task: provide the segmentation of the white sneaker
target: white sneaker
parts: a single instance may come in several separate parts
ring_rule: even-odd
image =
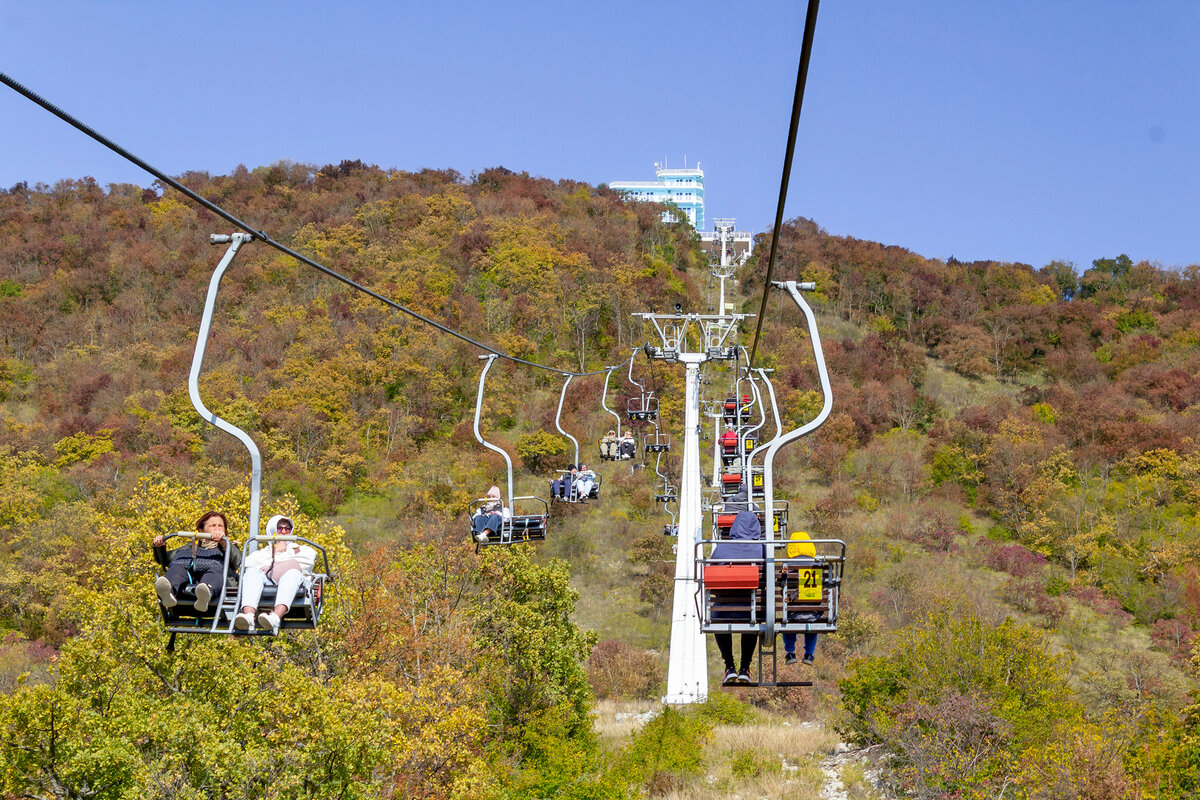
[[[155,589],[161,603],[164,607],[169,609],[177,605],[177,600],[174,594],[169,580],[164,576],[159,576],[155,583]]]
[[[279,631],[280,619],[274,612],[263,612],[258,615],[257,623],[260,628],[271,630],[272,635],[277,635]]]
[[[207,611],[211,598],[211,589],[206,583],[200,583],[195,586],[194,592],[196,596],[196,600],[193,607],[198,611],[203,612]]]
[[[475,534],[475,541],[482,543],[487,542],[489,538],[487,531],[486,530]]]
[[[245,631],[251,631],[254,627],[254,619],[252,613],[244,612],[239,614],[234,619],[233,624],[234,630]]]

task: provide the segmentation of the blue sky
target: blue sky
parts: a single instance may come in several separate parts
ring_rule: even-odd
[[[195,169],[217,173],[289,160],[319,165],[354,158],[398,169],[453,168],[465,174],[498,165],[543,176],[598,182],[651,179],[655,160],[705,169],[708,217],[736,216],[740,227],[761,232],[773,221],[804,19],[805,2],[404,2],[76,2],[0,0],[0,69],[172,175]],[[1059,258],[1085,269],[1093,259],[1125,253],[1169,267],[1200,263],[1200,1],[1070,2],[1063,0],[828,0],[821,6],[786,216],[809,216],[829,232],[900,245],[927,257],[1018,261],[1038,267]],[[0,85],[0,186],[91,175],[101,182],[150,183],[152,178]]]

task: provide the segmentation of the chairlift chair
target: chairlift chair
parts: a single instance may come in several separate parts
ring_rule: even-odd
[[[816,555],[790,558],[779,553],[790,542],[778,540],[765,540],[765,555],[759,558],[714,560],[710,556],[715,540],[696,542],[697,612],[702,633],[755,633],[759,635],[757,679],[751,686],[808,686],[810,681],[779,681],[775,642],[776,634],[836,633],[840,606],[840,591],[845,561],[845,542],[837,539],[809,539]]]
[[[748,395],[743,397],[741,401],[739,401],[736,395],[726,398],[722,406],[723,418],[726,424],[736,424],[739,420],[739,406],[740,408],[740,420],[745,421],[749,420],[751,412],[752,400]]]
[[[545,540],[548,517],[548,507],[545,500],[532,496],[513,497],[514,504],[518,501],[538,507],[540,511],[522,514],[513,513],[509,518],[502,520],[500,528],[495,531],[487,531],[487,540],[480,540],[476,535],[473,526],[469,526],[469,534],[477,549],[485,546],[518,544]],[[468,520],[473,519],[477,510],[492,499],[482,498],[472,502],[468,509]]]
[[[668,505],[666,508],[667,513],[670,517],[671,521],[669,524],[664,524],[663,529],[663,535],[668,536],[678,536],[678,526],[677,521],[678,515],[677,511],[672,511]]]
[[[658,401],[653,391],[647,392],[642,384],[633,378],[633,366],[635,358],[631,357],[629,364],[628,379],[630,383],[637,387],[637,396],[630,398],[627,402],[627,414],[629,421],[655,421],[658,417]]]
[[[612,372],[619,368],[619,366],[609,368],[605,374],[604,388],[602,394],[601,405],[603,410],[614,417],[616,421],[615,434],[616,438],[611,443],[602,439],[599,444],[599,456],[602,461],[612,461],[621,460],[620,445],[622,434],[621,426],[622,417],[607,406],[606,400],[608,387],[608,382]],[[632,362],[633,355],[629,358]]]
[[[188,394],[193,407],[204,421],[239,440],[249,453],[251,465],[250,512],[247,527],[248,535],[243,547],[243,556],[255,551],[259,542],[302,541],[316,549],[321,556],[324,572],[307,576],[291,606],[281,621],[280,629],[313,629],[319,624],[326,586],[333,578],[324,547],[306,538],[294,536],[258,536],[261,501],[261,454],[254,440],[247,432],[215,414],[206,407],[199,393],[199,382],[221,280],[241,247],[255,239],[251,233],[236,233],[229,235],[214,234],[209,237],[210,245],[229,245],[210,279],[188,380]],[[233,620],[240,611],[240,574],[231,575],[228,570],[229,552],[227,547],[225,559],[225,581],[221,596],[212,598],[209,609],[201,613],[187,602],[188,593],[182,593],[181,602],[169,610],[159,603],[165,630],[171,633],[167,648],[173,651],[176,634],[265,635],[274,631],[239,631],[234,628]],[[275,605],[274,584],[264,588],[258,609],[271,609]],[[164,536],[168,538],[196,539],[200,535],[194,532],[175,532]]]
[[[241,610],[238,574],[226,572],[228,578],[225,582],[220,597],[213,597],[208,610],[202,612],[195,609],[193,603],[195,597],[190,587],[177,594],[178,604],[169,609],[158,603],[165,630],[173,634],[215,633],[239,636],[256,635],[274,635],[274,631],[260,628],[245,631],[232,628],[233,619]],[[280,619],[280,630],[314,629],[318,626],[323,609],[326,583],[331,579],[326,549],[312,539],[291,535],[249,537],[243,548],[243,559],[260,544],[271,546],[280,541],[297,541],[313,547],[319,554],[323,570],[306,577],[287,611]],[[257,606],[259,610],[272,610],[276,604],[276,584],[271,580],[264,588]],[[174,532],[164,536],[167,541],[174,538],[187,539],[200,538],[203,534],[184,532]]]
[[[478,356],[486,361],[480,376],[474,421],[474,433],[477,440],[485,447],[500,454],[504,458],[506,465],[508,507],[511,514],[502,521],[498,531],[490,531],[484,540],[478,540],[471,522],[478,508],[491,500],[487,498],[473,501],[468,508],[468,532],[478,552],[479,547],[493,545],[509,545],[544,540],[548,526],[548,503],[545,499],[534,496],[513,496],[514,477],[511,458],[504,449],[491,444],[482,437],[480,423],[487,374],[497,357],[494,353]],[[518,502],[527,507],[532,506],[535,511],[517,514]]]
[[[653,396],[653,392],[647,392],[638,397],[630,398],[627,402],[627,416],[630,421],[655,421],[658,417],[658,399]]]
[[[654,432],[646,434],[643,438],[643,444],[644,452],[651,453],[660,453],[670,451],[670,438],[669,434],[660,432],[656,429]]]
[[[728,539],[732,525],[736,517],[736,511],[726,509],[724,504],[711,506],[713,539],[720,540]],[[788,534],[788,502],[780,500],[776,503],[773,513],[774,519],[772,539],[786,539]],[[759,508],[754,511],[765,534],[765,511]]]
[[[561,434],[571,440],[574,446],[574,459],[573,464],[578,465],[580,461],[578,440],[572,435],[563,429],[561,425],[561,414],[567,389],[575,375],[567,374],[561,392],[555,419],[555,426]],[[586,496],[580,494],[575,481],[571,481],[571,487],[566,497],[557,497],[552,494],[551,498],[573,503],[582,502],[588,499],[600,499],[600,493],[601,477],[597,474],[594,483]],[[570,476],[570,469],[556,471],[561,476]]]
[[[572,481],[570,490],[565,498],[556,495],[552,493],[551,500],[563,502],[576,503],[588,500],[600,500],[600,488],[602,481],[602,476],[597,473],[595,482],[586,496],[581,495],[578,490],[577,481]],[[564,477],[570,476],[570,470],[556,470],[555,473],[560,479]]]

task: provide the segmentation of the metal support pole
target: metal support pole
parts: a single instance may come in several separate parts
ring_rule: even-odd
[[[212,324],[212,320],[220,282],[242,244],[252,241],[255,237],[244,232],[230,235],[210,235],[210,244],[229,244],[222,259],[211,277],[208,290],[188,380],[188,391],[190,400],[202,419],[238,439],[246,448],[249,453],[251,462],[251,503],[247,534],[248,541],[259,535],[258,527],[260,515],[262,468],[260,452],[252,438],[245,431],[219,417],[206,407],[199,393],[198,383]]]
[[[814,419],[789,433],[775,438],[766,450],[764,470],[764,485],[767,520],[773,520],[773,461],[776,454],[782,446],[815,430],[823,424],[830,414],[832,407],[832,393],[819,333],[813,311],[801,295],[799,289],[811,290],[816,287],[813,283],[773,282],[774,286],[787,290],[805,316],[809,329],[812,347],[824,400],[822,409]]]
[[[621,436],[621,416],[607,407],[606,401],[609,378],[612,372],[618,367],[613,367],[606,372],[602,397],[602,408],[608,413],[612,415],[616,418],[617,422],[616,434],[619,440]]]
[[[572,464],[577,465],[579,462],[579,443],[573,436],[562,429],[560,422],[562,409],[566,391],[574,375],[567,375],[563,385],[556,415],[555,424],[558,431],[572,441],[574,445],[574,460]]]
[[[479,359],[487,359],[481,374],[477,395],[477,399],[474,423],[474,434],[477,440],[487,448],[499,453],[503,456],[507,467],[507,490],[508,508],[515,515],[513,500],[514,493],[513,486],[513,471],[511,459],[506,451],[485,441],[480,433],[480,422],[486,377],[490,368],[497,357],[494,353],[490,355],[480,355]]]
[[[661,701],[670,704],[702,703],[708,697],[706,637],[701,633],[696,604],[695,543],[703,538],[702,533],[700,462],[699,366],[706,359],[703,353],[680,353],[678,358],[686,366],[684,445],[678,529],[671,637],[666,694]]]
[[[714,440],[713,459],[712,486],[719,486],[720,467],[721,461],[720,456],[722,449],[720,438],[723,432],[721,429],[723,417],[721,413],[713,414],[714,424],[713,442]]]

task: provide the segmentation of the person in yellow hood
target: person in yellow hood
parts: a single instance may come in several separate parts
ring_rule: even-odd
[[[791,534],[786,550],[787,558],[792,559],[810,558],[815,560],[816,550],[808,533],[804,531],[796,531]],[[793,664],[797,662],[796,649],[797,634],[784,632],[782,636],[785,652],[785,664]],[[803,663],[809,666],[813,665],[817,640],[817,633],[804,633],[804,652]],[[785,571],[791,568],[785,566]]]

